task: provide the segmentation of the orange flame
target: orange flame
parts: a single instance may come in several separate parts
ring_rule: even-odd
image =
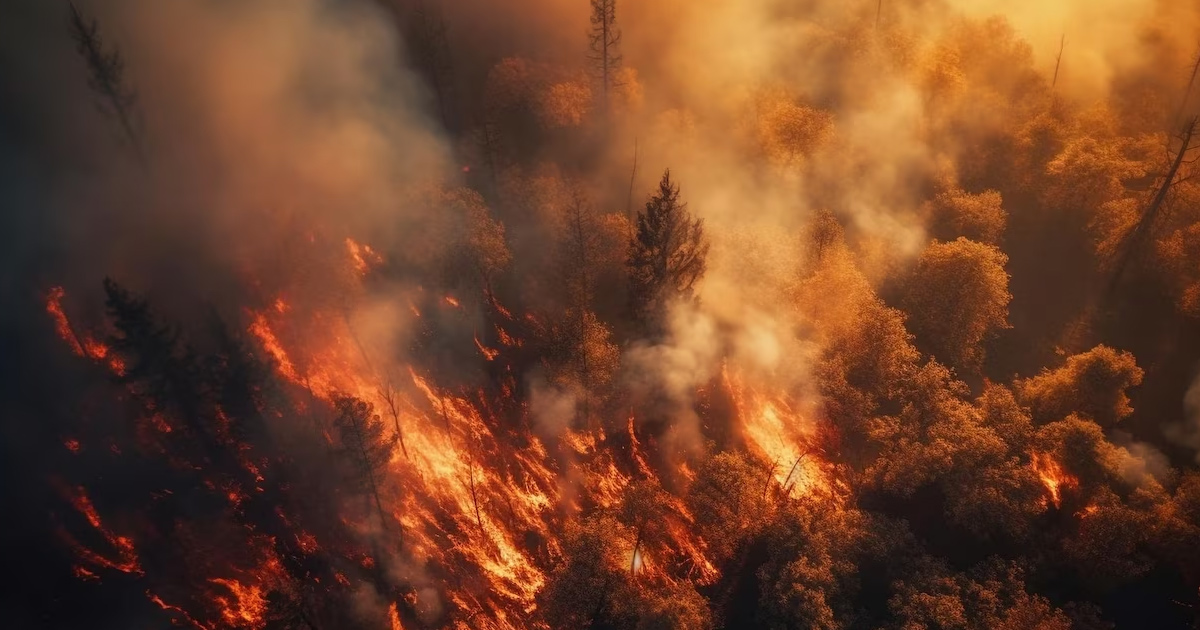
[[[350,238],[346,238],[346,244],[355,269],[360,276],[364,276],[370,272],[371,268],[380,265],[383,261],[382,257],[378,254],[368,245],[359,243]]]
[[[85,488],[81,486],[73,489],[67,488],[62,490],[67,499],[75,508],[101,536],[117,555],[117,559],[112,559],[85,546],[72,537],[64,530],[60,530],[60,534],[67,544],[72,547],[81,558],[95,566],[132,574],[139,575],[143,574],[138,558],[135,547],[131,538],[116,535],[105,527],[101,518],[87,494]]]
[[[403,630],[402,624],[401,624],[396,604],[392,603],[389,608],[388,614],[390,625],[390,630]]]
[[[257,586],[245,586],[236,580],[215,578],[209,582],[225,587],[232,596],[215,596],[214,600],[217,604],[224,620],[232,627],[258,629],[264,625],[264,615],[266,611],[266,598],[261,588]]]
[[[1061,495],[1063,487],[1077,487],[1078,480],[1066,472],[1058,462],[1049,455],[1035,452],[1031,456],[1031,465],[1040,478],[1049,495],[1050,502],[1057,508],[1061,507]]]
[[[476,346],[487,361],[492,361],[500,354],[499,350],[492,349],[484,345],[479,339],[477,334],[474,339]]]
[[[73,329],[62,307],[62,300],[65,295],[64,289],[58,285],[48,290],[46,301],[46,310],[53,320],[55,324],[56,331],[60,338],[68,344],[73,352],[80,356],[86,356],[85,351]]]

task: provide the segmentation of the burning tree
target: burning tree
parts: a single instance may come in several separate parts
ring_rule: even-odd
[[[340,452],[349,466],[350,481],[355,487],[366,493],[368,500],[373,500],[383,529],[388,530],[388,518],[384,510],[381,495],[385,469],[392,456],[398,437],[395,433],[390,433],[385,423],[368,402],[345,395],[339,395],[334,398],[333,405],[337,412],[333,425],[338,432]]]

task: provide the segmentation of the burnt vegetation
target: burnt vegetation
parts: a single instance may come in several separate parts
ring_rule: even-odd
[[[638,74],[649,26],[626,22],[624,2],[590,0],[574,58],[506,56],[475,48],[448,3],[420,0],[369,13],[394,25],[427,93],[423,102],[453,168],[386,201],[389,232],[305,215],[263,219],[268,238],[212,283],[165,282],[130,265],[66,273],[67,263],[32,266],[1,332],[6,472],[15,480],[12,543],[33,567],[0,609],[16,628],[368,629],[833,630],[1100,630],[1106,628],[1200,628],[1200,385],[1193,385],[1200,348],[1200,218],[1193,64],[1163,43],[1146,64],[1183,69],[1166,79],[1129,65],[1099,102],[1069,96],[1072,49],[1063,38],[1045,68],[1005,19],[957,17],[928,32],[912,24],[928,14],[919,1],[771,13],[803,34],[788,54],[870,85],[750,79],[702,104],[662,72]],[[138,177],[168,177],[171,134],[142,127],[132,83],[143,50],[123,48],[72,3],[66,17],[85,86],[120,139],[105,156],[139,162]],[[861,138],[877,108],[918,110],[892,148]],[[306,177],[363,176],[331,159]],[[187,258],[194,249],[156,247],[156,256]]]

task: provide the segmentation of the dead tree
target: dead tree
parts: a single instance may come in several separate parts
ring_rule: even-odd
[[[626,214],[626,218],[631,226],[633,225],[633,207],[632,207],[634,187],[637,175],[638,161],[638,141],[635,136],[633,156],[630,181],[628,189]]]
[[[1134,227],[1126,237],[1119,250],[1113,267],[1109,293],[1115,291],[1130,263],[1141,256],[1151,236],[1155,221],[1160,213],[1171,188],[1176,182],[1180,167],[1185,163],[1185,157],[1189,150],[1194,148],[1191,144],[1197,123],[1197,117],[1193,117],[1187,121],[1178,137],[1180,143],[1160,186],[1146,209]]]
[[[115,119],[124,137],[133,149],[140,161],[144,158],[140,140],[135,127],[137,98],[136,93],[127,83],[125,73],[125,60],[117,47],[107,47],[100,34],[98,23],[94,18],[85,17],[74,4],[70,2],[69,32],[78,53],[84,61],[89,73],[88,86],[98,97],[98,107],[102,113]]]
[[[381,396],[387,405],[394,424],[396,438],[406,459],[409,458],[405,444],[402,430],[397,402],[397,392],[390,382],[381,387]]]
[[[602,111],[607,112],[609,104],[609,89],[618,85],[615,74],[621,63],[622,58],[619,52],[621,33],[616,25],[615,10],[615,0],[590,0],[591,8],[591,28],[589,33],[590,51],[589,58],[599,76],[601,84]]]
[[[1065,32],[1060,39],[1060,48],[1057,55],[1056,60],[1055,68],[1050,89],[1052,94],[1054,91],[1059,73],[1062,57],[1065,45]]]

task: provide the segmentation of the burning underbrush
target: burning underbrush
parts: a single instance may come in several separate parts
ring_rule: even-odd
[[[70,298],[59,286],[48,290],[45,307],[66,347],[112,383],[102,388],[131,423],[110,435],[93,425],[68,438],[63,446],[80,458],[101,458],[105,467],[140,476],[141,495],[125,488],[121,505],[93,505],[85,478],[61,492],[75,513],[63,517],[61,539],[76,553],[79,579],[134,584],[176,624],[205,628],[332,627],[389,622],[394,627],[522,628],[545,624],[538,612],[551,573],[562,565],[580,518],[606,514],[620,543],[609,552],[613,569],[633,588],[677,588],[679,584],[713,585],[722,575],[684,497],[696,474],[684,463],[664,471],[668,457],[640,427],[636,409],[619,423],[580,423],[550,439],[535,432],[521,377],[530,367],[530,347],[547,334],[537,317],[513,315],[488,294],[472,303],[483,312],[484,332],[471,335],[475,365],[488,376],[474,385],[439,377],[436,359],[423,363],[421,342],[434,333],[423,318],[468,319],[461,297],[417,291],[406,300],[420,331],[409,362],[396,362],[390,350],[363,342],[345,311],[294,309],[287,295],[264,295],[261,307],[243,309],[243,331],[220,327],[200,352],[153,315],[144,301],[109,283],[107,320],[84,327],[69,317]],[[780,504],[802,499],[839,502],[842,493],[814,443],[795,441],[787,427],[796,422],[786,394],[748,385],[728,366],[708,387],[729,401],[729,418],[761,467],[761,498]],[[350,242],[348,266],[361,281],[371,275],[362,255],[373,250]],[[347,620],[330,615],[330,601],[350,602]]]

